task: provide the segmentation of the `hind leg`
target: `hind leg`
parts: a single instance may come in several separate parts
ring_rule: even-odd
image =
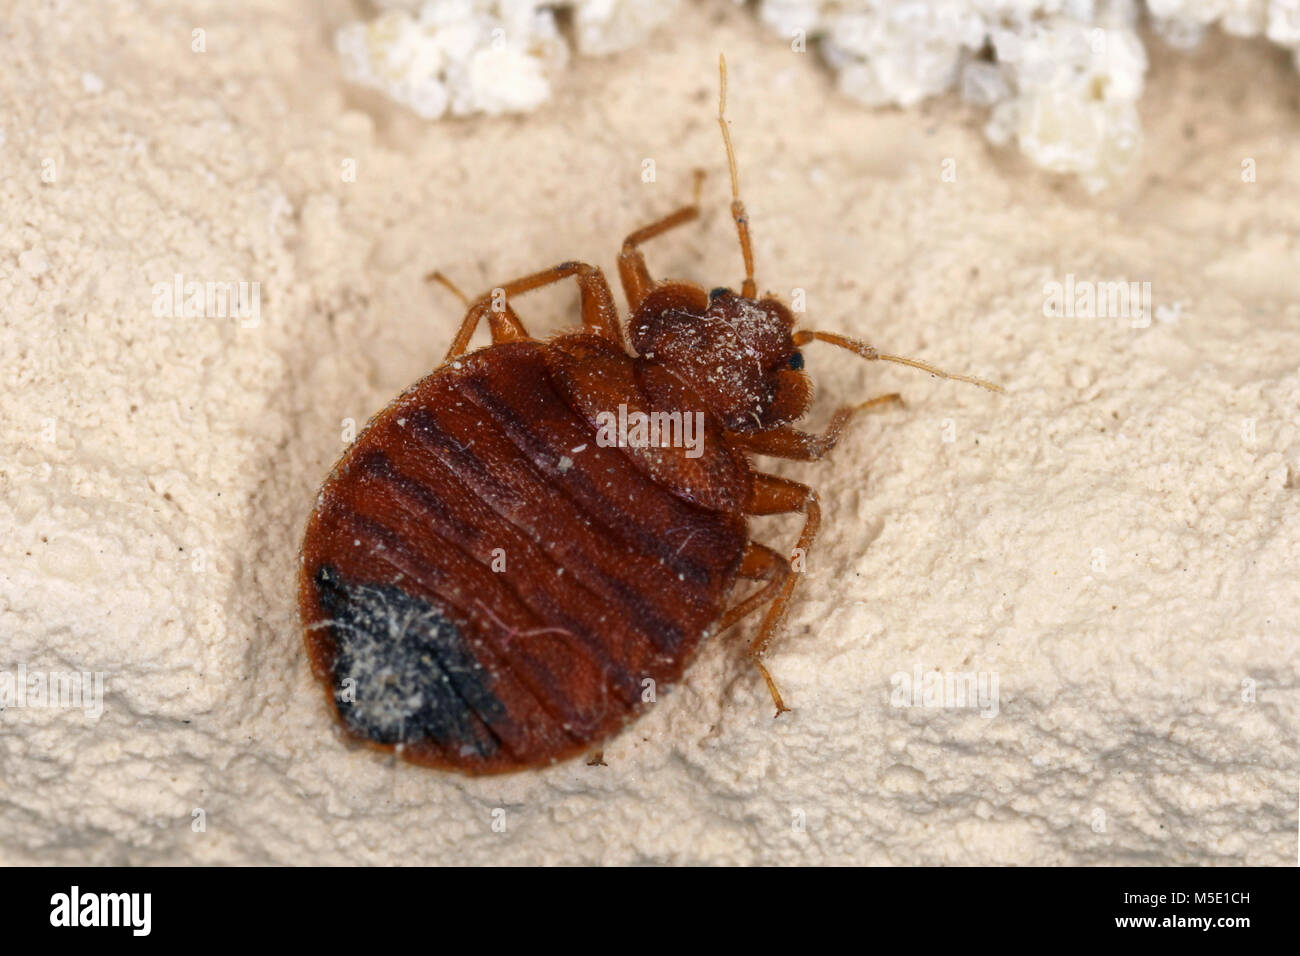
[[[778,552],[769,547],[752,541],[747,543],[738,574],[741,578],[766,582],[741,601],[725,611],[719,622],[718,632],[724,631],[750,614],[771,603],[783,584],[794,575],[788,563]],[[751,647],[751,658],[761,673],[778,708],[777,715],[787,710],[770,674]]]
[[[747,544],[738,573],[739,577],[749,580],[764,581],[763,585],[741,601],[726,610],[719,621],[718,632],[723,631],[755,611],[770,603],[787,576],[792,573],[787,562],[779,553],[767,546],[752,541]]]

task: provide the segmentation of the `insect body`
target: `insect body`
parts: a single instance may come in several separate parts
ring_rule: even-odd
[[[939,371],[830,333],[795,330],[790,310],[774,298],[757,296],[750,240],[726,121],[724,65],[719,117],[731,169],[733,208],[747,272],[739,292],[651,279],[640,244],[699,216],[697,201],[627,237],[617,263],[630,314],[627,340],[608,284],[599,268],[572,261],[512,282],[472,303],[444,363],[376,416],[327,478],[304,534],[298,598],[311,664],[347,734],[429,766],[479,773],[519,770],[590,752],[627,723],[658,690],[678,681],[703,639],[764,608],[766,612],[750,650],[780,715],[787,708],[760,657],[782,620],[798,578],[784,555],[749,538],[748,516],[800,511],[806,520],[795,547],[806,554],[817,532],[821,512],[812,488],[755,470],[751,453],[814,461],[830,451],[853,412],[898,398],[894,394],[837,411],[824,435],[795,429],[812,396],[799,346],[818,339],[862,354]],[[509,302],[525,292],[572,276],[580,288],[582,328],[544,342],[531,338]],[[493,345],[468,353],[470,336],[486,317]],[[738,578],[758,582],[740,601],[730,597]]]

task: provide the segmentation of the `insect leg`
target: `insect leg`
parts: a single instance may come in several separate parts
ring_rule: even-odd
[[[780,426],[764,432],[750,434],[732,433],[728,437],[735,445],[753,453],[794,460],[811,461],[820,459],[832,450],[841,438],[844,429],[854,414],[863,410],[888,404],[902,404],[902,397],[897,393],[889,393],[852,406],[844,406],[836,410],[826,430],[820,435],[814,435],[791,426]]]
[[[723,631],[771,601],[776,591],[791,572],[787,561],[776,551],[764,545],[752,541],[747,543],[738,575],[746,580],[760,580],[766,582],[746,598],[725,611],[719,621],[718,632]]]
[[[435,270],[425,277],[426,281],[436,281],[448,289],[469,307],[447,356],[448,360],[464,353],[481,318],[487,313],[493,345],[502,342],[531,338],[509,303],[501,302],[502,308],[492,308],[493,303],[490,297],[485,304],[483,300],[471,303],[467,296],[445,275]]]
[[[508,297],[536,289],[573,276],[577,277],[584,326],[619,344],[623,344],[622,331],[613,297],[603,273],[599,268],[575,261],[568,261],[543,271],[511,281],[485,294],[474,302],[447,354],[447,361],[465,352],[478,321],[485,312],[491,315],[500,315],[506,324],[512,316],[520,334],[511,333],[510,338],[528,337],[518,319],[510,309]]]
[[[772,475],[757,472],[749,501],[745,509],[748,514],[761,515],[797,512],[805,514],[805,522],[797,541],[794,553],[806,556],[820,526],[820,508],[815,491],[808,486]],[[750,644],[750,653],[764,678],[777,709],[777,716],[788,710],[770,674],[762,663],[761,658],[775,633],[783,621],[794,589],[798,582],[799,574],[790,572],[782,582],[764,617],[758,634]]]
[[[633,232],[624,241],[618,260],[619,275],[630,310],[635,311],[655,284],[648,272],[643,253],[639,250],[639,245],[676,227],[698,218],[700,194],[704,175],[704,170],[696,170],[693,201],[668,215]]]

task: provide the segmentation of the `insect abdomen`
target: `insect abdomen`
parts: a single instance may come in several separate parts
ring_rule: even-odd
[[[315,673],[328,685],[341,721],[351,734],[383,746],[400,745],[414,761],[478,772],[515,769],[580,753],[617,730],[640,705],[647,678],[661,687],[676,680],[727,597],[745,544],[744,518],[695,506],[657,484],[623,450],[598,446],[592,426],[574,412],[548,373],[541,343],[519,342],[484,349],[430,375],[376,418],[328,479],[305,538],[301,601]]]

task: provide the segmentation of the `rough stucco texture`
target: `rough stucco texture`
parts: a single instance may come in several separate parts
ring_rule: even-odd
[[[574,63],[550,103],[528,117],[427,123],[341,83],[329,36],[357,12],[344,3],[165,4],[112,0],[63,19],[47,6],[16,5],[2,27],[0,178],[0,669],[103,671],[104,712],[11,707],[0,714],[0,858],[5,862],[449,862],[1282,863],[1295,859],[1300,602],[1300,305],[1300,169],[1295,75],[1283,56],[1262,45],[1217,39],[1195,60],[1154,51],[1143,110],[1149,143],[1136,176],[1095,198],[985,144],[977,118],[953,100],[876,113],[839,98],[823,71],[729,5],[692,6],[638,51]],[[857,422],[829,462],[772,465],[819,488],[827,523],[770,666],[795,711],[778,720],[743,649],[752,627],[712,641],[686,679],[604,752],[608,763],[484,780],[438,775],[339,742],[305,661],[293,601],[297,544],[318,483],[342,449],[343,419],[361,422],[440,359],[462,310],[420,277],[435,266],[476,290],[572,257],[612,268],[621,236],[685,199],[693,166],[708,168],[705,221],[654,243],[651,270],[715,285],[739,277],[714,110],[718,50],[732,63],[731,115],[763,285],[787,297],[806,289],[809,323],[1005,384],[1005,397],[812,347],[821,425],[834,404],[900,389],[908,405]],[[152,287],[175,277],[260,282],[260,322],[154,316]],[[1149,281],[1155,318],[1045,316],[1045,283]],[[997,676],[997,708],[899,707],[897,675],[920,671]],[[568,286],[536,294],[520,311],[545,332],[570,321],[577,295]],[[784,548],[798,523],[762,518],[755,535]],[[206,28],[206,52],[191,52],[193,29]]]

